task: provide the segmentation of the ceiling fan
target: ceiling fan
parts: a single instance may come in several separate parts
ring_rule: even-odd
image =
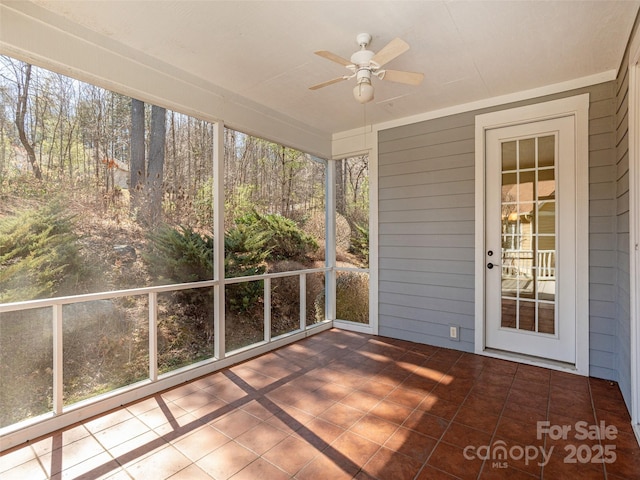
[[[316,90],[344,80],[356,79],[356,85],[353,91],[354,96],[357,101],[363,104],[373,100],[374,90],[371,80],[373,75],[382,80],[386,80],[416,86],[420,84],[424,77],[423,73],[381,69],[386,64],[408,50],[410,46],[400,38],[395,38],[377,53],[371,51],[366,48],[372,40],[371,34],[365,33],[357,34],[356,40],[361,49],[353,54],[349,60],[328,51],[316,51],[315,54],[344,66],[351,71],[351,75],[346,75],[311,86],[309,90]]]

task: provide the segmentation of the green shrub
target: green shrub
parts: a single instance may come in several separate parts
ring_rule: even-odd
[[[188,227],[181,226],[174,228],[164,225],[147,235],[150,241],[150,247],[143,255],[144,260],[148,263],[150,272],[159,283],[186,283],[213,279],[213,237],[205,234],[200,234]]]
[[[245,225],[241,224],[225,233],[225,276],[230,277],[236,277],[260,275],[266,272],[265,260],[269,253],[265,248],[266,241],[265,236],[252,231]],[[254,281],[226,285],[225,296],[227,305],[232,312],[248,312],[255,306],[264,293],[264,281]]]
[[[214,240],[212,236],[199,233],[188,227],[173,228],[165,225],[149,234],[149,249],[142,255],[156,281],[161,284],[184,283],[213,279],[213,257]],[[243,227],[231,229],[225,237],[225,271],[227,277],[236,277],[258,275],[266,271],[264,260],[268,252],[263,250],[263,244],[259,236],[251,234]],[[232,311],[246,311],[252,309],[262,295],[262,282],[247,282],[226,286],[226,301]],[[212,304],[211,291],[206,289],[176,292],[177,300],[199,306],[202,314],[206,313],[207,306]]]
[[[318,250],[318,244],[312,237],[306,234],[292,221],[278,214],[263,214],[253,211],[235,220],[236,228],[241,228],[252,242],[261,245],[264,250],[268,251],[268,260],[301,260],[310,253]]]
[[[258,275],[266,272],[266,260],[291,259],[301,259],[319,247],[315,240],[300,230],[294,222],[276,214],[262,214],[254,211],[237,219],[233,228],[229,229],[225,235],[225,274],[228,278]],[[184,283],[213,279],[213,257],[214,240],[212,236],[196,232],[191,228],[182,226],[177,228],[163,226],[149,234],[149,248],[143,256],[157,282],[165,284]],[[263,281],[255,281],[227,285],[225,295],[228,308],[233,312],[248,312],[257,305],[263,294]],[[196,304],[210,305],[210,298],[194,298],[195,293],[189,291],[181,294],[190,296],[184,300]]]
[[[369,274],[362,272],[338,272],[336,280],[336,319],[368,324],[369,322]],[[325,295],[323,291],[315,300],[315,305],[317,321],[324,321],[325,313]]]
[[[4,303],[41,298],[49,298],[57,295],[72,293],[83,275],[83,264],[80,259],[77,238],[73,231],[73,217],[65,212],[58,204],[54,203],[43,207],[24,210],[16,215],[0,219],[0,303]]]

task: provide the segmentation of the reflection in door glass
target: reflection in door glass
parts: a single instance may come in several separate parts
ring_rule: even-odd
[[[555,136],[547,136],[543,137],[538,137],[538,168],[549,167],[553,167],[555,163]]]
[[[501,327],[547,334],[554,334],[556,330],[555,300],[556,296],[556,206],[555,159],[556,139],[554,135],[514,140],[502,143],[502,183],[501,187],[502,249],[502,316]]]
[[[503,299],[502,300],[502,305],[501,326],[505,328],[516,328],[516,312],[517,302],[514,300]]]
[[[510,142],[504,142],[502,145],[502,171],[509,171],[517,169],[516,143],[517,142],[514,141]]]
[[[535,314],[536,306],[535,302],[531,301],[524,301],[520,300],[519,303],[519,307],[518,311],[519,315],[519,319],[518,326],[520,330],[536,331],[536,316]]]
[[[538,305],[538,331],[541,333],[554,334],[555,323],[554,319],[555,315],[555,306],[553,303],[539,302]]]
[[[521,140],[517,143],[519,143],[519,156],[518,160],[519,164],[518,167],[520,170],[525,169],[531,169],[535,168],[535,141],[534,137],[529,139]]]

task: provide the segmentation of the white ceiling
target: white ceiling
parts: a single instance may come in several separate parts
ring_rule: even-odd
[[[79,25],[108,49],[118,45],[141,52],[140,59],[151,57],[260,104],[320,131],[337,132],[431,111],[616,70],[620,64],[639,7],[640,1],[219,1],[35,1],[38,5]],[[424,72],[426,78],[419,88],[375,80],[375,100],[364,107],[352,99],[353,82],[343,82],[312,92],[306,87],[345,74],[346,68],[312,54],[317,50],[328,50],[348,59],[357,48],[355,35],[366,31],[374,37],[370,48],[376,52],[397,35],[410,44],[411,50],[389,63],[387,68]]]

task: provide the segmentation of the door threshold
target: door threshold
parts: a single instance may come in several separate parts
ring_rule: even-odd
[[[579,372],[574,364],[554,360],[550,359],[492,348],[486,348],[479,354],[491,357],[515,362],[564,372],[584,376],[588,376],[588,373]]]

